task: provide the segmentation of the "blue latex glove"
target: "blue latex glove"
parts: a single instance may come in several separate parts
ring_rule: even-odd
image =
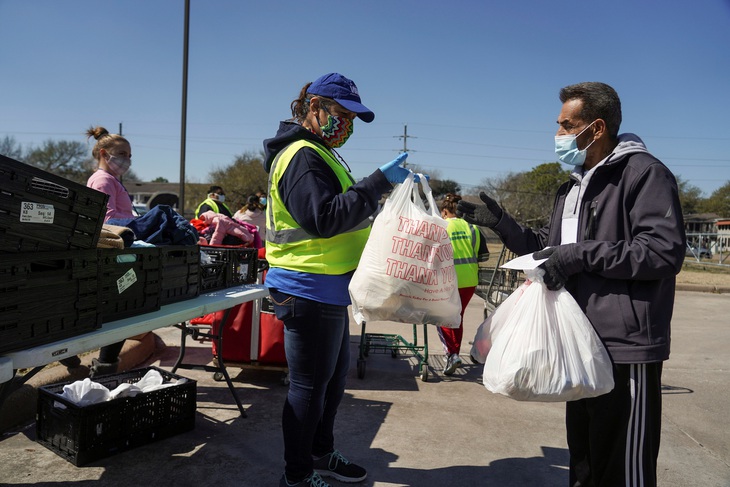
[[[379,168],[383,173],[388,181],[392,184],[396,184],[403,183],[411,172],[410,170],[401,166],[401,164],[407,157],[409,153],[402,153],[395,159]],[[417,182],[420,180],[416,174],[415,181]]]

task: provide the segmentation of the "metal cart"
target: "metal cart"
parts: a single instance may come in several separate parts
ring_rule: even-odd
[[[411,352],[418,361],[417,370],[420,377],[423,382],[428,381],[428,342],[427,325],[421,325],[423,328],[423,345],[419,346],[417,329],[418,325],[413,324],[413,342],[408,342],[403,336],[396,334],[366,333],[366,322],[362,322],[360,345],[359,346],[359,357],[357,361],[357,378],[364,379],[366,368],[366,358],[371,352],[378,353],[390,353],[393,358],[397,358],[401,352]]]
[[[252,369],[276,371],[281,372],[280,381],[282,385],[289,385],[289,370],[284,358],[281,363],[271,364],[262,363],[259,359],[260,350],[258,349],[259,335],[262,331],[261,326],[261,317],[264,315],[274,315],[273,304],[269,296],[253,301],[252,331],[250,345],[251,349],[250,352],[251,360],[245,362],[234,360],[223,360],[220,353],[214,355],[213,362],[215,366],[220,366],[221,362],[225,362],[225,366],[243,369],[251,368]],[[216,372],[213,376],[214,381],[225,381],[225,377],[221,372]]]
[[[483,299],[485,303],[484,314],[485,319],[505,299],[524,282],[525,276],[522,271],[500,268],[501,265],[517,257],[515,253],[510,251],[505,247],[503,247],[496,262],[494,267],[480,267],[478,275],[478,283],[476,287],[475,293]]]
[[[262,315],[274,315],[273,304],[269,295],[252,302],[253,303],[250,344],[250,361],[243,361],[226,359],[224,360],[221,353],[214,354],[213,362],[216,366],[223,362],[228,367],[232,367],[242,369],[253,368],[251,369],[278,371],[282,373],[280,380],[282,385],[289,385],[289,371],[284,356],[281,363],[262,363],[259,359],[259,355],[261,351],[258,347],[259,341],[259,334],[262,333]],[[258,266],[257,283],[262,284],[265,280],[265,273],[269,268],[268,262],[263,259],[258,259]],[[223,374],[215,373],[212,378],[216,381],[220,381],[224,380]]]
[[[223,333],[228,316],[233,308],[228,310],[214,333],[212,324],[204,323],[198,323],[192,324],[188,322],[176,325],[182,331],[181,347],[177,367],[185,353],[185,339],[188,335],[194,340],[201,342],[215,341],[216,346],[213,355],[213,365],[204,370],[213,372],[213,379],[218,382],[225,381],[231,384],[226,368],[231,367],[242,369],[249,368],[264,370],[280,371],[282,375],[280,380],[283,385],[289,385],[288,367],[285,362],[278,364],[265,364],[260,362],[258,346],[262,314],[273,314],[273,307],[269,295],[252,301],[252,315],[250,345],[251,349],[250,354],[251,359],[245,362],[227,359],[223,359],[222,352]],[[257,284],[262,284],[264,280],[264,274],[268,267],[268,261],[259,258],[257,268]]]

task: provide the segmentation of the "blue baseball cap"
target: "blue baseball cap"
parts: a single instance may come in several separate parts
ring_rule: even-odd
[[[369,109],[362,104],[357,87],[353,81],[338,73],[329,73],[319,78],[312,83],[307,90],[308,94],[317,95],[333,99],[343,107],[357,114],[360,119],[367,123],[373,122],[375,114]]]

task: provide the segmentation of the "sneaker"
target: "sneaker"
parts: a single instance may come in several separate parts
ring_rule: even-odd
[[[280,482],[280,487],[305,487],[309,486],[314,487],[332,487],[327,483],[320,477],[320,475],[315,472],[303,480],[299,482],[293,483],[289,483],[285,475],[282,475]]]
[[[452,375],[457,368],[461,367],[462,361],[458,354],[454,353],[449,356],[446,363],[443,373],[446,375]]]
[[[318,459],[314,459],[314,471],[322,476],[335,478],[336,480],[347,483],[360,482],[366,478],[367,474],[365,469],[349,461],[336,450]]]

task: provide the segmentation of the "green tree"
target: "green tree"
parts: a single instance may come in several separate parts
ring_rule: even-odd
[[[226,193],[226,202],[231,210],[235,211],[244,205],[249,195],[253,194],[260,190],[267,192],[268,180],[268,175],[263,167],[264,153],[247,152],[236,157],[231,165],[227,167],[213,170],[209,174],[210,185],[220,185]],[[197,204],[206,196],[201,194]]]
[[[428,170],[423,168],[416,164],[407,164],[406,167],[415,173],[420,173],[428,175],[428,182],[435,200],[437,201],[443,198],[448,193],[461,194],[461,186],[455,181],[447,179],[442,179],[440,170]],[[419,185],[419,193],[425,202],[425,196]]]
[[[675,176],[678,184],[679,196],[683,214],[690,214],[697,213],[703,200],[702,191],[697,187],[691,184],[686,180],[679,176]]]
[[[130,168],[124,175],[122,178],[123,183],[124,182],[140,182],[142,181],[140,177]]]
[[[730,181],[727,181],[724,185],[713,192],[707,199],[702,201],[698,208],[699,212],[710,213],[714,213],[723,218],[730,217]]]
[[[456,181],[450,180],[433,179],[429,179],[429,186],[431,187],[433,195],[436,200],[440,199],[449,193],[456,194],[461,194],[461,187]]]
[[[158,177],[153,180],[150,182],[159,183],[169,183],[168,179],[163,177]]]

